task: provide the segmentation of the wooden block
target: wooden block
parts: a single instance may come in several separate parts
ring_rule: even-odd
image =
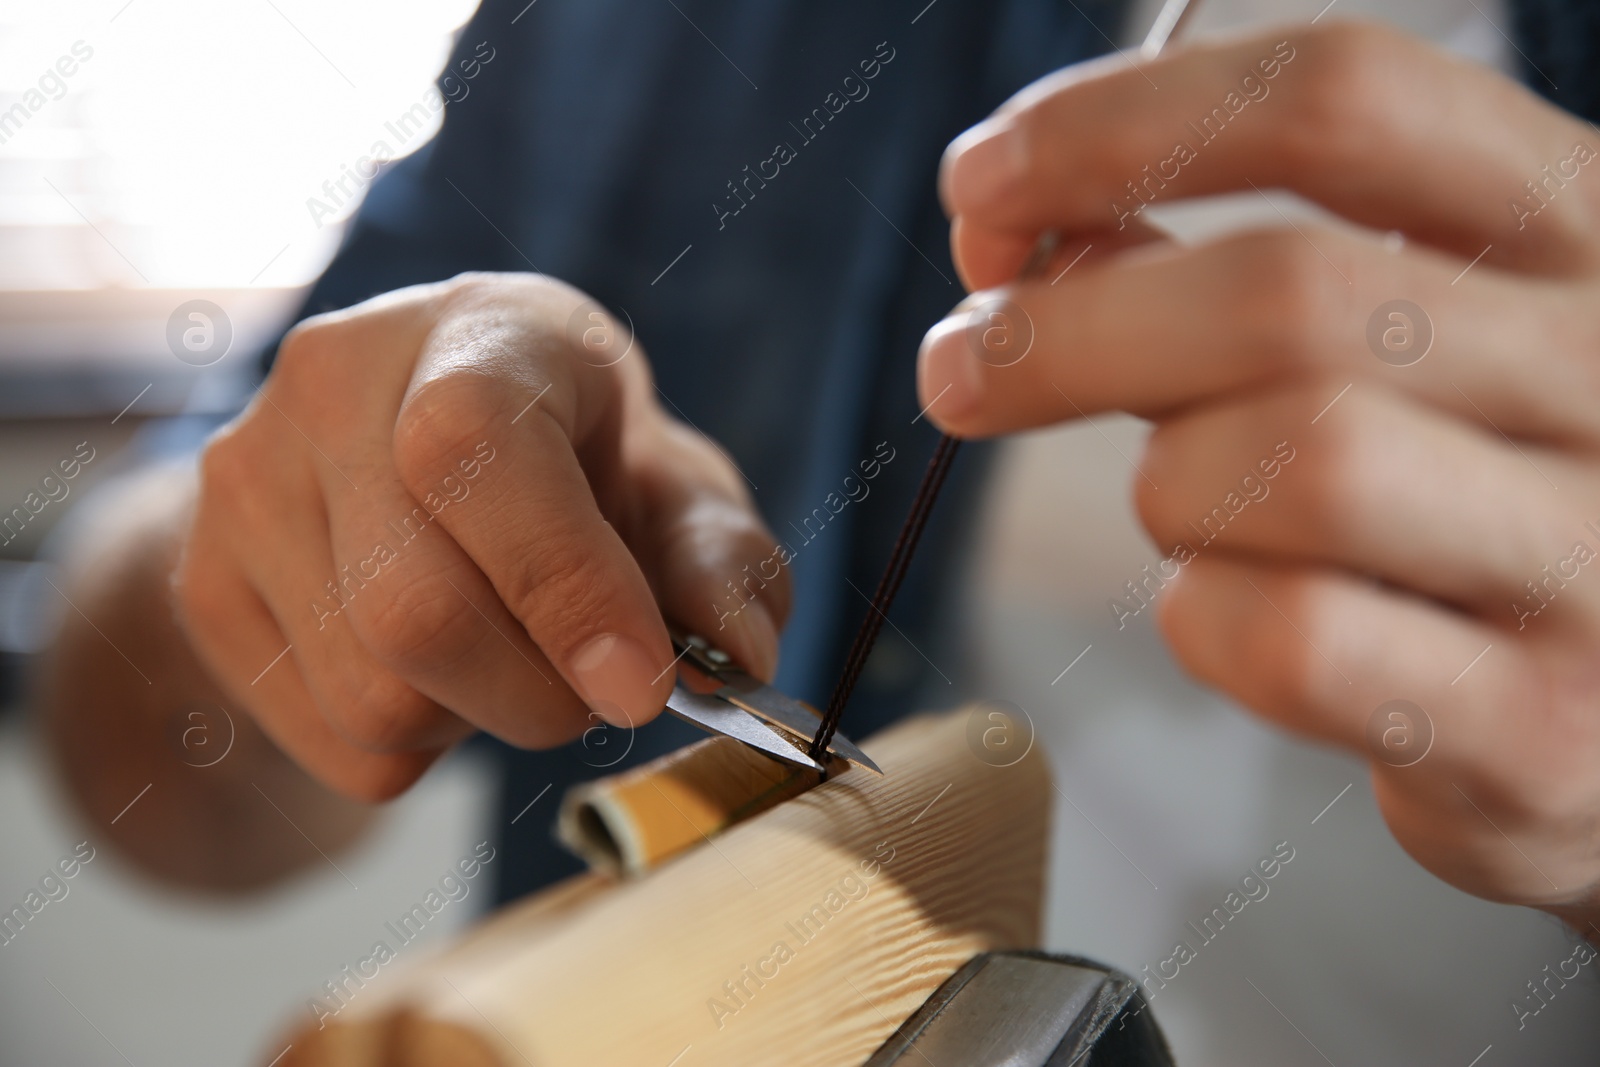
[[[310,1026],[295,1036],[281,1067],[560,1067],[601,1064],[652,1067],[745,1067],[767,1063],[798,1067],[860,1063],[956,969],[982,950],[1033,947],[1038,941],[1051,788],[1045,758],[1035,751],[1009,767],[991,766],[969,746],[966,713],[906,721],[873,739],[865,748],[888,772],[882,779],[853,769],[739,824],[637,880],[618,883],[592,874],[537,895],[492,916],[454,948],[395,974],[319,1029]]]

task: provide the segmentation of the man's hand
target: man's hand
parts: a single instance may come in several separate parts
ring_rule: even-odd
[[[574,739],[599,718],[618,726],[643,725],[660,711],[676,676],[662,612],[716,639],[758,675],[773,671],[788,589],[781,578],[735,615],[718,618],[726,583],[774,550],[733,466],[712,444],[664,415],[656,403],[644,355],[627,331],[571,287],[533,276],[482,275],[399,291],[301,324],[286,338],[270,378],[246,412],[208,444],[201,461],[198,496],[175,578],[181,621],[210,676],[287,753],[326,786],[354,798],[382,799],[405,789],[448,746],[478,728],[524,747],[548,747]]]
[[[1135,487],[1141,520],[1168,557],[1151,587],[1165,634],[1186,669],[1278,723],[1366,754],[1385,818],[1404,848],[1438,876],[1481,896],[1546,908],[1600,939],[1600,492],[1600,135],[1505,79],[1384,30],[1334,25],[1188,49],[1139,68],[1120,56],[1062,72],[1029,88],[951,146],[941,176],[957,261],[979,304],[930,330],[921,355],[921,399],[951,433],[979,437],[1119,408],[1156,423]],[[1144,204],[1277,187],[1290,189],[1356,225],[1298,223],[1182,248],[1142,227]],[[1038,232],[1053,227],[1069,236],[1042,279],[1009,284]],[[1032,350],[1014,363],[1003,349],[1005,324],[1031,323]]]

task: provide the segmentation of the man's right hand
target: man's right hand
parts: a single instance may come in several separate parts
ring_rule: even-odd
[[[201,459],[198,497],[175,578],[180,620],[208,673],[288,755],[331,789],[365,801],[390,797],[408,787],[444,749],[479,728],[521,747],[549,747],[571,740],[601,719],[618,726],[642,726],[662,709],[676,674],[662,612],[714,638],[753,672],[770,678],[788,602],[787,574],[766,581],[758,599],[728,615],[728,584],[773,555],[774,545],[731,462],[704,437],[666,416],[656,402],[645,357],[629,333],[579,291],[530,275],[476,275],[386,294],[353,308],[307,320],[287,335],[270,377],[248,409],[209,443]]]

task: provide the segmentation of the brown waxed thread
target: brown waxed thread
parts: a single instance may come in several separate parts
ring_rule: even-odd
[[[842,674],[831,695],[824,715],[809,751],[811,758],[826,768],[824,757],[838,727],[845,706],[859,678],[909,566],[911,558],[959,446],[960,440],[942,434],[924,473],[867,612],[850,647]],[[1018,273],[1019,280],[1039,278],[1059,248],[1062,239],[1059,231],[1053,229],[1042,232]]]
[[[823,718],[810,749],[810,757],[826,767],[824,759],[840,721],[845,706],[858,680],[907,571],[916,547],[959,446],[959,440],[942,434],[913,498],[910,510],[901,528],[867,611],[850,647],[843,671],[831,695]]]
[[[837,729],[842,713],[879,633],[889,607],[903,579],[914,549],[960,442],[943,434],[920,484],[867,613],[853,641],[843,673],[835,687],[809,753],[810,757],[826,768],[823,758]],[[1154,59],[1166,44],[1176,39],[1199,6],[1198,0],[1166,0],[1140,49],[1143,59]],[[1048,228],[1040,234],[1017,275],[1021,281],[1040,277],[1061,246],[1062,232]]]

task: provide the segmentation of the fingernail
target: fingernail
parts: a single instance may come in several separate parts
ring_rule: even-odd
[[[663,665],[657,663],[640,642],[623,634],[607,633],[588,639],[570,659],[569,676],[580,697],[600,716],[613,725],[626,727],[641,723],[659,711],[649,693],[661,677]]]
[[[919,356],[919,392],[930,416],[941,422],[961,418],[977,409],[981,400],[983,387],[982,373],[968,343],[965,315],[945,318],[929,330],[924,339]]]
[[[1009,123],[988,120],[966,131],[955,140],[947,151],[943,179],[946,205],[952,214],[960,214],[990,205],[1014,191],[1027,167],[1026,146],[1021,130]]]

